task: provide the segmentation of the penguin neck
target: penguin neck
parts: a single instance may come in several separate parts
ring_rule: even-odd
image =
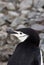
[[[33,44],[31,38],[28,37],[24,42],[21,42],[22,44],[29,47],[39,47],[39,45],[37,46],[36,43],[33,42]]]

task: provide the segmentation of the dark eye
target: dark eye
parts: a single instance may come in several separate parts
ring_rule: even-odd
[[[22,32],[19,33],[22,34]]]

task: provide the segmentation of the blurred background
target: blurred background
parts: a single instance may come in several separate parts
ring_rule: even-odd
[[[0,0],[0,65],[7,65],[8,60],[11,56],[13,53],[13,52],[18,44],[19,41],[16,37],[12,36],[5,31],[8,29],[15,29],[13,30],[21,28],[29,27],[36,30],[37,31],[38,31],[40,38],[40,49],[42,50],[43,54],[43,59],[44,57],[44,0]]]

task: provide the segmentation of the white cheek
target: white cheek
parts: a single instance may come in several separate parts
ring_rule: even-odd
[[[29,36],[19,31],[14,31],[18,34],[10,34],[17,37],[20,41],[21,42],[25,41],[27,38]],[[20,33],[21,33],[21,34],[20,35]]]
[[[29,35],[24,35],[26,36],[19,37],[20,42],[22,42],[26,40],[28,36]]]
[[[27,39],[28,35],[24,34],[12,34],[10,35],[16,36],[19,40],[21,42],[25,41]]]

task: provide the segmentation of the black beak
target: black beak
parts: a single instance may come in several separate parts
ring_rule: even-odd
[[[9,34],[17,34],[17,32],[13,31],[15,30],[9,29],[5,31]]]

